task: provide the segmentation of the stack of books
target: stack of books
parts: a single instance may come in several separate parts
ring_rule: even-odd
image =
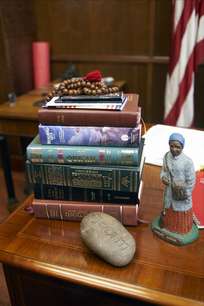
[[[80,108],[58,107],[47,105],[39,110],[39,133],[27,148],[27,170],[29,182],[33,184],[34,198],[32,203],[35,216],[41,218],[80,221],[88,212],[99,211],[111,214],[125,225],[136,225],[138,208],[142,183],[141,179],[144,162],[144,142],[141,137],[141,108],[138,104],[139,96],[135,94],[125,94],[122,101],[123,107],[119,111],[114,109],[104,110]]]

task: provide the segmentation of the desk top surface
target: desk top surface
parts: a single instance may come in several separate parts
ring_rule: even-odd
[[[204,232],[200,231],[200,238],[192,244],[184,247],[178,247],[167,243],[154,236],[148,224],[141,224],[136,227],[127,227],[137,242],[137,249],[134,259],[127,267],[119,268],[113,267],[97,257],[88,250],[80,239],[79,223],[37,219],[25,212],[23,207],[31,202],[31,196],[0,226],[0,261],[12,265],[65,280],[122,295],[163,305],[204,305]],[[160,213],[162,205],[162,187],[159,177],[160,168],[146,165],[144,172],[144,186],[140,211],[140,218],[150,221]]]
[[[43,95],[44,95],[48,92],[52,85],[48,85],[50,86],[43,87],[39,89],[33,90],[23,95],[17,97],[17,98],[15,103],[11,103],[7,102],[0,104],[0,119],[6,119],[11,120],[9,119],[31,120],[38,121],[38,110],[40,106],[40,101],[43,101]]]

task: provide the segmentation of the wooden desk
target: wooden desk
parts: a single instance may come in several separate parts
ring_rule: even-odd
[[[4,158],[2,161],[4,168],[5,179],[7,188],[8,198],[8,209],[11,210],[13,209],[13,202],[15,205],[16,199],[14,188],[12,177],[9,152],[9,148],[7,144],[6,136],[11,135],[20,137],[22,148],[22,152],[25,152],[25,148],[28,141],[23,137],[33,137],[37,134],[38,130],[38,118],[37,114],[39,106],[34,106],[35,101],[38,101],[42,99],[41,94],[47,90],[47,88],[42,88],[42,89],[30,92],[17,98],[16,103],[12,104],[8,102],[6,102],[0,105],[0,138],[3,137],[4,141],[4,146],[3,151],[8,151],[3,154]]]
[[[24,211],[23,207],[31,202],[31,197],[0,226],[0,260],[3,264],[13,306],[60,305],[151,305],[157,304],[164,305],[204,305],[204,232],[200,231],[200,238],[191,245],[180,247],[168,244],[152,234],[149,226],[144,224],[134,227],[127,228],[136,239],[137,247],[135,258],[127,267],[119,268],[113,267],[95,256],[85,247],[80,239],[78,222],[67,222],[36,219]],[[161,212],[162,201],[162,186],[159,180],[159,174],[160,168],[146,165],[144,173],[144,188],[140,210],[140,218],[150,221]]]
[[[36,135],[38,131],[38,112],[39,106],[34,106],[34,102],[42,100],[41,96],[40,91],[34,91],[18,97],[15,104],[11,106],[9,102],[4,103],[0,105],[0,134],[7,135],[19,136],[32,137]]]

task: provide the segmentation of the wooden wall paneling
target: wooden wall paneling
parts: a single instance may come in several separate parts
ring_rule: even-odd
[[[94,1],[90,0],[68,1],[62,0],[58,1],[54,0],[50,3],[45,1],[33,0],[37,29],[37,38],[40,40],[47,40],[51,42],[52,58],[52,74],[53,78],[59,77],[72,61],[79,67],[82,74],[99,67],[105,75],[112,75],[116,78],[124,78],[127,82],[127,90],[131,91],[137,89],[141,90],[140,94],[143,107],[143,113],[146,120],[154,122],[162,122],[163,116],[165,82],[168,62],[168,57],[170,45],[171,21],[171,0],[130,1],[112,0],[108,2],[102,0]],[[196,108],[196,124],[201,125],[199,96]],[[159,108],[155,111],[155,103]],[[133,73],[139,74],[136,77]],[[162,66],[158,65],[161,62]]]
[[[58,2],[58,4],[61,0],[57,1],[57,0],[48,1],[40,0],[32,0],[31,3],[32,12],[35,25],[35,40],[38,41],[47,41],[51,43],[52,48],[53,48],[52,39],[53,32],[58,32],[62,30],[58,28],[58,22],[60,22],[56,19],[52,19],[50,15],[52,11],[52,7],[53,3]],[[65,25],[66,24],[66,20],[64,20]]]
[[[0,8],[0,56],[1,60],[0,79],[1,88],[0,93],[0,103],[2,103],[7,99],[7,95],[12,89],[12,84],[11,79],[9,74],[8,63],[6,59],[6,48],[4,42],[4,33],[2,27],[2,12]]]
[[[153,52],[154,56],[158,56],[163,60],[155,62],[154,64],[152,76],[153,82],[152,80],[151,96],[150,117],[148,117],[148,121],[154,123],[163,123],[164,105],[164,99],[166,78],[168,66],[168,60],[169,60],[168,56],[170,48],[171,24],[171,16],[172,0],[167,0],[165,1],[155,1],[155,5],[154,9],[155,13],[154,18],[154,36],[153,40],[154,44],[153,48],[154,50]]]
[[[195,111],[194,118],[194,124],[196,128],[204,128],[204,102],[203,104],[204,98],[204,90],[203,81],[204,69],[204,65],[200,65],[197,70],[196,74],[195,75],[195,92],[194,97],[195,95],[194,102]]]
[[[6,53],[4,59],[7,63],[7,67],[10,81],[13,89],[18,95],[32,89],[32,54],[31,50],[32,42],[35,36],[34,22],[30,2],[25,0],[21,0],[15,1],[16,0],[6,1],[4,0],[0,2],[1,20],[1,29],[3,33],[3,44],[4,44]]]
[[[127,91],[138,91],[141,98],[140,100],[143,106],[143,114],[146,120],[156,121],[151,112],[153,100],[154,66],[159,62],[168,63],[168,56],[163,57],[167,51],[169,35],[169,30],[162,30],[169,24],[163,16],[170,17],[170,1],[152,0],[148,1],[118,0],[111,0],[108,4],[103,0],[94,1],[90,0],[84,1],[53,1],[49,4],[44,1],[37,0],[33,1],[37,27],[38,31],[37,36],[39,40],[46,40],[50,41],[52,53],[51,71],[54,79],[61,75],[71,62],[77,66],[82,74],[96,68],[101,69],[104,75],[111,75],[117,79],[124,79],[127,83]],[[48,27],[51,31],[45,31]],[[162,51],[158,51],[161,45]]]
[[[22,0],[14,1],[16,0],[0,0],[0,53],[1,59],[0,80],[1,84],[0,99],[0,103],[2,103],[8,99],[8,93],[13,91],[18,95],[26,92],[32,89],[32,41],[35,40],[35,26],[32,8],[30,1]],[[20,161],[22,167],[22,157],[20,144],[18,138],[13,136],[8,138],[9,145],[12,158],[12,167],[14,164],[16,169],[19,169]]]
[[[53,78],[57,77],[67,68],[70,61],[80,65],[81,70],[86,72],[97,67],[102,67],[106,75],[112,75],[118,79],[124,78],[127,82],[127,88],[131,91],[137,88],[143,90],[140,94],[143,100],[145,117],[149,120],[151,116],[153,73],[155,63],[167,60],[160,56],[165,54],[167,50],[169,37],[168,36],[169,31],[164,27],[169,26],[170,8],[170,0],[166,1],[157,0],[128,0],[124,1],[120,0],[110,0],[107,6],[107,1],[103,0],[94,1],[90,0],[85,1],[81,0],[76,1],[54,0],[50,2],[39,0],[34,0],[25,5],[25,0],[19,0],[18,4],[14,0],[9,2],[8,8],[2,1],[1,9],[4,14],[4,25],[8,34],[7,39],[7,44],[10,48],[10,54],[13,59],[11,65],[12,71],[16,71],[13,83],[20,93],[24,87],[28,87],[30,72],[26,69],[29,65],[29,55],[31,51],[28,46],[31,37],[37,40],[46,40],[50,42],[52,55],[52,65],[51,69]],[[27,54],[27,56],[23,56],[23,61],[18,60],[22,58],[21,54]],[[140,82],[139,80],[140,75],[145,75],[146,79],[143,76]],[[131,73],[137,73],[141,71],[137,77]],[[11,14],[17,9],[17,14]],[[11,31],[16,24],[15,31]],[[21,62],[21,69],[19,69],[19,62]],[[18,45],[18,48],[14,48],[13,45]],[[141,73],[142,70],[146,72]]]
[[[148,54],[150,58],[150,62],[147,65],[147,87],[146,91],[147,91],[146,108],[146,117],[149,122],[151,115],[151,111],[150,109],[152,100],[152,96],[153,70],[153,63],[151,60],[154,54],[154,42],[155,22],[155,1],[151,1],[149,7],[149,20],[148,25],[149,23],[149,42],[148,40],[149,46],[149,50]]]
[[[100,68],[105,75],[111,75],[118,79],[125,79],[127,83],[127,91],[135,91],[139,92],[141,98],[140,100],[143,106],[143,114],[146,120],[152,120],[159,119],[152,116],[153,93],[154,75],[155,65],[159,62],[167,63],[168,59],[167,55],[168,53],[169,29],[165,29],[170,25],[170,13],[171,1],[153,0],[110,0],[107,6],[107,1],[103,0],[77,0],[53,0],[49,2],[40,0],[33,0],[28,4],[23,0],[19,0],[20,8],[17,9],[18,15],[14,17],[11,13],[12,9],[15,12],[17,5],[15,0],[9,2],[8,10],[4,2],[3,9],[8,17],[4,17],[4,21],[6,20],[8,34],[8,42],[10,42],[10,49],[19,39],[22,43],[18,49],[12,48],[9,53],[14,55],[13,66],[18,73],[18,79],[14,81],[20,91],[21,82],[17,82],[27,75],[25,71],[29,61],[28,56],[24,59],[21,70],[18,69],[18,65],[20,54],[29,53],[28,47],[28,41],[31,37],[37,40],[46,40],[50,42],[52,56],[51,69],[53,79],[60,76],[67,67],[70,62],[75,63],[83,74],[93,69]],[[10,24],[15,25],[21,19],[20,25],[16,27],[15,34],[13,34],[8,25],[9,18],[11,18]],[[24,24],[24,29],[20,35],[18,29],[21,29]]]
[[[68,1],[64,0],[58,1],[52,1],[46,4],[45,1],[35,0],[34,3],[39,40],[50,38],[53,55],[70,54],[85,54],[94,55],[95,53],[100,54],[146,54],[148,50],[148,43],[146,40],[148,33],[148,28],[147,23],[143,21],[148,19],[148,0],[138,1],[128,0],[124,1],[120,0],[112,0],[108,2],[105,0],[96,0],[98,1],[89,0],[85,1],[81,0],[76,1],[72,0]],[[49,31],[45,31],[45,28],[49,28]],[[141,21],[143,25],[141,28]]]
[[[155,22],[154,43],[154,55],[166,56],[169,55],[170,47],[171,27],[172,17],[171,19],[172,11],[172,1],[170,0],[164,0],[166,1],[160,0],[156,0],[155,3]]]
[[[168,68],[166,64],[155,64],[154,67],[153,75],[152,94],[151,111],[151,115],[149,119],[148,117],[148,121],[152,123],[162,123],[163,119],[164,109],[164,96],[166,79],[167,69]]]

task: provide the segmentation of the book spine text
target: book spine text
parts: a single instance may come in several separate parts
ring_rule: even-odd
[[[78,146],[70,146],[40,145],[42,144],[34,145],[28,145],[26,154],[27,159],[34,163],[57,163],[62,164],[101,165],[105,165],[134,166],[138,166],[140,161],[140,157],[142,153],[143,145],[142,140],[140,146],[136,148],[108,147],[100,147]]]
[[[124,192],[108,190],[98,189],[78,188],[61,186],[53,185],[38,184],[34,184],[33,187],[34,195],[36,199],[60,200],[78,201],[87,202],[111,203],[120,204],[134,204],[139,203],[138,195],[138,191],[136,192]]]
[[[141,165],[138,167],[109,167],[87,166],[70,165],[50,164],[35,164],[28,161],[26,163],[27,171],[29,182],[34,184],[38,183],[41,184],[54,185],[75,187],[86,188],[103,189],[119,191],[130,192],[137,192],[141,176],[143,165]]]
[[[55,126],[45,125],[39,124],[39,135],[41,144],[65,145],[78,146],[108,146],[131,147],[138,147],[140,143],[141,139],[141,126],[140,124],[133,128],[117,127],[93,127],[71,126]]]
[[[133,226],[137,225],[138,205],[125,205],[127,206],[120,205],[116,205],[92,203],[92,204],[76,202],[70,202],[64,203],[59,201],[39,200],[34,199],[32,204],[35,216],[38,218],[43,218],[57,220],[81,221],[83,217],[87,214],[91,212],[98,212],[96,211],[103,212],[109,214],[119,220],[122,224],[127,225]]]

